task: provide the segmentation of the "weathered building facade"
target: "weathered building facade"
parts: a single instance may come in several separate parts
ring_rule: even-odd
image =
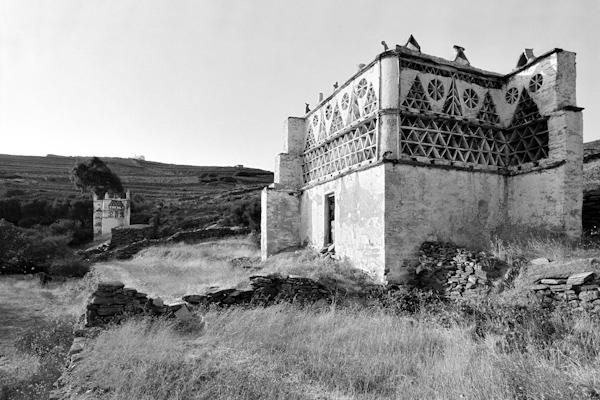
[[[535,58],[529,48],[522,54],[514,71],[504,75],[481,70],[470,66],[463,49],[457,46],[457,58],[451,61],[421,53],[419,46],[412,37],[407,44],[381,53],[304,116],[287,118],[284,135],[284,152],[276,156],[275,183],[262,192],[262,258],[288,248],[305,244],[319,248],[334,242],[336,254],[385,281],[396,282],[414,259],[419,245],[429,239],[455,242],[459,245],[484,246],[495,231],[509,227],[547,230],[575,238],[581,234],[582,170],[582,114],[576,103],[574,53],[556,49]]]
[[[131,207],[130,192],[127,190],[125,197],[117,195],[112,196],[106,193],[104,199],[99,199],[97,195],[93,193],[93,214],[94,236],[94,240],[102,238],[108,238],[111,234],[112,228],[123,226],[130,226],[130,221]]]

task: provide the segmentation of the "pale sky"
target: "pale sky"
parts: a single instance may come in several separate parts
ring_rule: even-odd
[[[194,165],[244,165],[274,170],[274,156],[282,150],[282,127],[286,116],[303,116],[305,101],[315,105],[319,91],[330,95],[334,81],[343,82],[355,72],[357,64],[370,62],[382,50],[381,39],[391,45],[404,44],[411,33],[418,39],[424,53],[454,59],[453,44],[463,45],[472,66],[503,73],[510,73],[524,47],[533,48],[536,55],[557,47],[577,53],[577,102],[584,110],[584,141],[600,139],[600,79],[600,0],[408,1],[244,0],[0,0],[0,153],[28,155],[145,156],[147,160]]]

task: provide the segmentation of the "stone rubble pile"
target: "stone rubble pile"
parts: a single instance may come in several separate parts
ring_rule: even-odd
[[[85,327],[93,327],[102,326],[111,323],[117,323],[130,316],[135,315],[170,316],[182,317],[190,312],[184,302],[166,306],[160,298],[151,299],[144,293],[138,292],[134,289],[130,288],[125,288],[123,283],[116,281],[112,282],[102,282],[98,284],[97,288],[93,293],[87,305],[85,315]]]
[[[555,301],[564,302],[573,308],[578,309],[584,309],[600,313],[600,278],[593,272],[582,272],[573,274],[567,277],[562,276],[550,277],[552,276],[537,280],[531,288],[535,295],[545,303],[550,303]]]
[[[451,243],[435,242],[424,242],[419,251],[419,263],[416,268],[417,285],[422,288],[432,289],[449,297],[454,298],[472,296],[482,296],[488,294],[495,285],[495,279],[501,275],[503,269],[507,269],[507,265],[483,252],[472,252]]]
[[[182,298],[186,302],[195,305],[217,305],[224,306],[236,304],[258,303],[261,304],[271,303],[279,301],[294,301],[308,303],[330,298],[332,294],[330,290],[322,284],[312,279],[295,276],[290,276],[278,274],[271,274],[264,276],[254,276],[250,277],[250,289],[239,289],[231,288],[219,290],[215,288],[202,295],[187,295]]]

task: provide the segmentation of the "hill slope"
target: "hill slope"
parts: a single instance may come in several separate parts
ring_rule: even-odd
[[[102,159],[121,179],[125,188],[130,190],[136,204],[143,204],[145,208],[144,214],[132,218],[132,223],[146,223],[153,207],[159,204],[163,205],[163,222],[183,229],[202,227],[218,220],[232,203],[241,200],[258,200],[260,189],[273,182],[273,174],[268,171],[252,168],[176,165],[135,159],[113,158],[107,157]],[[10,197],[16,198],[24,202],[36,199],[52,200],[57,199],[90,199],[89,194],[80,194],[69,180],[70,170],[76,163],[88,159],[83,157],[66,157],[50,155],[44,157],[7,155],[0,154],[0,199]]]
[[[229,167],[192,166],[160,163],[135,159],[113,158],[102,158],[107,164],[122,180],[126,188],[131,190],[132,194],[138,194],[149,200],[176,201],[197,199],[207,195],[245,188],[260,188],[273,182],[273,174],[268,171],[251,168]],[[61,198],[78,196],[78,192],[69,180],[70,169],[78,162],[87,158],[81,157],[65,157],[49,155],[45,157],[5,155],[0,154],[0,196],[11,190],[22,190],[25,194],[19,194],[20,198],[38,197],[45,198]]]

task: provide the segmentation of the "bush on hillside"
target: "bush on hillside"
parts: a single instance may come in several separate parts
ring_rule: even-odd
[[[233,203],[225,210],[224,215],[223,222],[225,225],[236,226],[244,226],[248,227],[253,231],[260,231],[261,207],[260,199],[252,199],[248,200],[243,200]]]
[[[47,269],[47,273],[52,276],[75,277],[79,278],[82,277],[90,271],[89,264],[76,257],[67,257],[60,259],[54,260]]]
[[[69,236],[56,235],[49,234],[48,229],[26,229],[18,227],[4,220],[0,220],[0,274],[13,274],[28,273],[47,272],[52,263],[65,257],[74,258],[74,252],[67,246],[71,239]]]
[[[14,197],[21,196],[25,195],[25,191],[24,191],[20,189],[9,189],[11,190],[7,190],[5,194],[5,197]]]

